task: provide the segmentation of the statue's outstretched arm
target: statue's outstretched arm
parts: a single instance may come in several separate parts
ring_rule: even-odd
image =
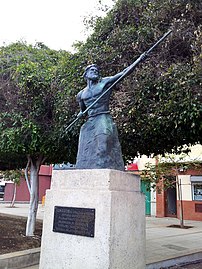
[[[115,83],[116,81],[118,82],[125,78],[127,76],[131,74],[139,63],[145,59],[153,49],[159,45],[172,31],[170,30],[162,36],[151,48],[140,55],[140,57],[129,66],[121,72],[109,78],[109,83]]]
[[[137,65],[148,56],[150,52],[162,42],[172,31],[170,30],[162,36],[152,47],[141,55],[140,56],[139,58],[128,67],[121,72],[111,77],[108,77],[103,79],[103,83],[106,85],[109,84],[107,89],[90,105],[83,111],[80,111],[76,118],[75,119],[66,129],[66,131],[70,129],[75,123],[79,118],[80,118],[93,106],[106,94],[110,91],[111,91],[113,87],[128,75],[131,74]],[[79,93],[77,96],[78,97]],[[80,106],[82,105],[81,103]]]
[[[124,78],[129,75],[133,72],[136,66],[133,62],[131,65],[130,65],[122,71],[113,76],[107,78],[109,79],[108,82],[110,84],[114,83],[116,81],[121,77]],[[145,57],[146,59],[146,54],[143,53],[138,59],[138,62],[144,60]],[[125,77],[124,75],[125,73]]]

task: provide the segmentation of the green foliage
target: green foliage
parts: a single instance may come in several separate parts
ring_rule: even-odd
[[[149,162],[147,165],[146,163],[145,169],[142,171],[141,172],[140,176],[142,181],[144,181],[150,183],[148,186],[153,189],[159,192],[160,192],[163,190],[167,190],[168,188],[172,188],[176,186],[176,175],[174,174],[173,167],[174,164],[172,162],[172,166],[171,164],[159,163],[156,165],[151,165]]]
[[[80,53],[84,54],[88,63],[93,62],[101,66],[104,75],[114,74],[130,64],[142,53],[147,50],[168,30],[172,28],[172,33],[151,55],[144,63],[119,86],[114,94],[112,102],[112,113],[118,125],[123,152],[126,159],[132,158],[138,154],[163,154],[167,152],[178,151],[182,145],[187,144],[201,143],[202,133],[201,117],[202,109],[201,103],[202,99],[202,85],[201,76],[202,66],[201,62],[202,56],[201,48],[202,40],[201,24],[202,12],[202,1],[195,1],[167,0],[163,2],[159,0],[152,1],[144,0],[119,0],[105,18],[99,18],[93,25],[94,32],[80,48]]]
[[[20,184],[20,180],[22,176],[23,175],[22,170],[17,169],[15,170],[9,170],[1,171],[1,175],[3,176],[4,180],[12,181],[16,184],[18,185]]]
[[[83,71],[86,65],[93,62],[101,66],[103,76],[112,75],[122,70],[139,57],[143,52],[147,50],[168,30],[172,28],[172,33],[150,56],[139,68],[119,85],[117,85],[111,101],[111,112],[118,126],[120,138],[125,159],[133,158],[139,154],[154,155],[180,150],[184,144],[189,145],[202,142],[201,106],[202,96],[202,83],[201,79],[202,67],[201,61],[202,57],[201,47],[202,43],[201,21],[202,13],[202,2],[198,0],[167,0],[163,1],[159,0],[152,1],[144,0],[118,0],[104,18],[100,17],[90,18],[89,25],[94,30],[85,43],[76,43],[77,53],[73,54],[65,51],[56,51],[50,49],[42,43],[38,43],[34,46],[19,42],[0,48],[0,151],[1,155],[0,164],[5,160],[11,168],[16,159],[24,165],[24,156],[29,155],[46,157],[47,162],[60,162],[64,161],[75,162],[80,122],[65,135],[65,127],[75,118],[79,109],[75,99],[76,94],[86,85],[82,77]]]
[[[201,170],[201,162],[197,161],[184,161],[186,156],[187,155],[183,154],[182,155],[177,157],[177,156],[172,154],[170,155],[166,155],[166,157],[162,158],[156,158],[156,164],[154,165],[150,163],[146,163],[144,171],[143,169],[140,174],[141,180],[148,182],[153,189],[158,191],[167,190],[168,188],[172,188],[176,187],[176,183],[179,184],[178,179],[179,174],[193,169],[196,170]]]
[[[26,155],[37,156],[41,155],[45,157],[48,162],[70,160],[75,159],[76,146],[76,142],[72,142],[72,137],[76,134],[70,134],[66,140],[62,136],[61,131],[64,125],[71,121],[75,113],[75,108],[73,101],[72,88],[73,82],[69,82],[75,72],[74,68],[68,69],[70,66],[69,62],[77,64],[75,58],[70,53],[63,51],[57,51],[51,50],[39,42],[35,47],[21,42],[0,48],[0,62],[1,66],[0,81],[0,152],[9,155],[9,158],[20,156],[19,159]]]

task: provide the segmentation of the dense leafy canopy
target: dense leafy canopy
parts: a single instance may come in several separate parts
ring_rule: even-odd
[[[41,43],[36,44],[34,47],[23,43],[16,43],[9,46],[1,48],[0,53],[1,68],[0,79],[0,142],[1,162],[11,161],[9,167],[15,164],[15,159],[19,164],[23,165],[27,155],[37,159],[40,155],[46,158],[48,162],[60,161],[64,159],[70,159],[75,156],[76,147],[71,139],[71,134],[69,136],[69,141],[61,138],[61,129],[63,125],[68,123],[74,113],[74,106],[72,100],[74,97],[69,94],[71,91],[71,83],[66,82],[68,63],[72,57],[69,53],[62,51],[59,52],[51,50]],[[71,147],[69,142],[71,140]]]
[[[86,64],[97,63],[101,68],[103,76],[112,75],[122,70],[136,59],[163,35],[167,30],[172,29],[172,34],[151,55],[147,60],[143,63],[128,77],[116,87],[111,103],[112,114],[118,126],[123,152],[126,159],[134,157],[138,154],[160,154],[174,150],[185,144],[201,143],[202,134],[201,117],[202,83],[201,79],[202,69],[202,54],[201,50],[202,40],[202,2],[198,0],[167,0],[163,1],[159,0],[152,1],[144,0],[118,0],[112,10],[108,12],[107,17],[90,20],[93,32],[85,43],[76,44],[77,52],[73,54],[63,51],[53,51],[40,42],[33,46],[22,43],[17,43],[0,48],[0,145],[1,161],[13,163],[13,159],[23,162],[23,156],[30,155],[37,158],[39,154],[46,157],[47,162],[75,161],[79,129],[79,123],[65,135],[65,128],[74,118],[78,111],[75,95],[84,87],[85,83],[81,77]]]
[[[147,50],[154,43],[166,32],[171,29],[172,33],[167,40],[157,48],[144,63],[119,86],[112,102],[112,112],[118,125],[124,156],[128,158],[133,157],[138,154],[160,154],[178,149],[185,144],[201,143],[202,133],[201,119],[202,83],[201,77],[202,71],[202,54],[201,50],[202,40],[202,2],[198,0],[193,1],[169,0],[163,1],[157,0],[153,1],[141,0],[119,0],[114,7],[104,19],[100,18],[94,25],[94,32],[80,49],[80,53],[85,54],[88,62],[96,62],[104,70],[103,75],[114,74],[130,64],[142,53]]]

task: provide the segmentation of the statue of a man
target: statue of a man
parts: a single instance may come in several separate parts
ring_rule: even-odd
[[[76,169],[102,169],[106,168],[120,170],[124,171],[124,164],[116,126],[110,114],[109,107],[109,101],[112,90],[109,90],[103,97],[88,110],[88,119],[81,128],[80,133],[76,165]],[[87,82],[87,86],[77,94],[77,100],[79,103],[81,111],[85,111],[104,91],[126,72],[127,69],[113,76],[109,77],[101,78],[99,72],[99,66],[93,64],[86,67],[84,77]]]
[[[83,112],[88,113],[88,118],[84,125],[81,127],[77,157],[76,168],[81,169],[94,169],[107,168],[119,170],[124,170],[124,162],[123,162],[120,144],[118,138],[117,129],[110,115],[109,108],[109,101],[112,90],[115,84],[119,82],[128,75],[133,72],[136,66],[148,56],[150,52],[160,44],[172,31],[170,30],[162,36],[150,49],[140,55],[138,59],[120,73],[110,77],[101,78],[99,74],[99,69],[97,65],[93,64],[88,66],[85,70],[84,77],[87,81],[87,85],[83,90],[78,93],[77,98],[81,109],[81,113],[78,114],[76,119],[69,125],[67,129],[71,127],[84,113]]]

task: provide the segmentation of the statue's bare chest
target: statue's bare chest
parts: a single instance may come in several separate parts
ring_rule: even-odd
[[[90,99],[95,99],[99,97],[103,92],[103,87],[100,86],[102,85],[94,85],[96,86],[92,86],[89,88],[84,89],[84,90],[81,97],[84,101],[86,101]]]
[[[81,96],[81,98],[84,102],[84,103],[88,104],[88,105],[96,100],[102,93],[106,91],[106,88],[104,83],[99,83],[97,84],[92,86],[88,88],[85,88]],[[108,100],[111,93],[112,92],[109,92],[103,96],[100,100],[99,103],[102,102],[106,102]]]

